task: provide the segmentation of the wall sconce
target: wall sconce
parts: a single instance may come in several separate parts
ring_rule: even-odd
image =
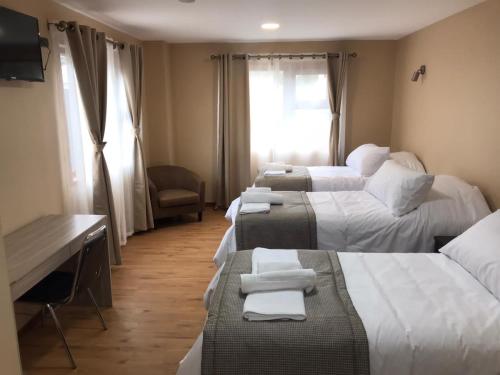
[[[420,75],[424,75],[426,72],[426,67],[425,65],[421,65],[419,69],[417,70],[412,74],[411,81],[416,82],[420,76]]]

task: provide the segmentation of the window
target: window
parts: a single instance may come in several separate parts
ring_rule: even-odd
[[[297,165],[324,165],[328,163],[331,114],[329,107],[327,83],[327,68],[326,61],[322,59],[260,59],[251,59],[249,65],[251,137],[252,167],[254,174],[259,165],[269,161],[281,161]]]

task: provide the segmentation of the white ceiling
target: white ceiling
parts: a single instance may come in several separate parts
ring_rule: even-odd
[[[485,0],[198,0],[194,3],[182,3],[177,0],[55,0],[60,3],[138,38],[142,40],[162,40],[170,42],[203,42],[305,40],[350,39],[397,39]],[[280,22],[281,28],[276,31],[262,31],[260,25],[265,22]]]

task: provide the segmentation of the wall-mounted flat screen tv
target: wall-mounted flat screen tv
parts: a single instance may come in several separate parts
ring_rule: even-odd
[[[0,79],[13,80],[38,81],[44,81],[44,74],[40,42],[38,19],[0,6]]]

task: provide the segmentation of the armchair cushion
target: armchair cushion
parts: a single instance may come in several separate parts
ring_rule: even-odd
[[[163,208],[170,207],[182,206],[196,204],[200,203],[200,196],[195,192],[189,190],[183,189],[167,189],[158,192],[159,206]]]

